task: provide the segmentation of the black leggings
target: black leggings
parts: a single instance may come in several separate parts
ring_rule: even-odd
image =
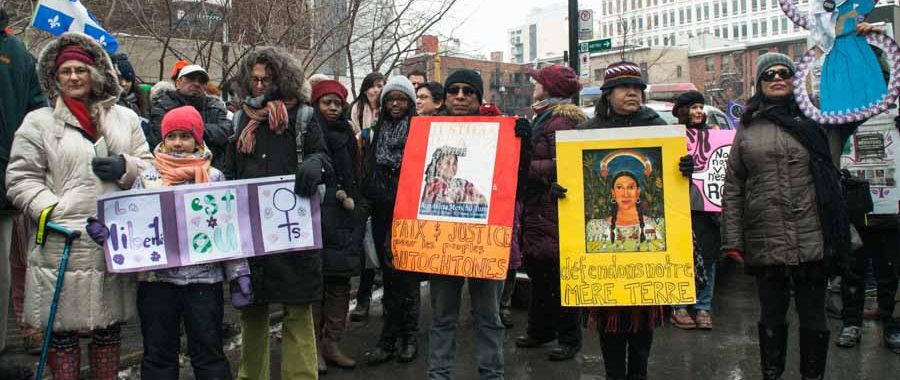
[[[803,263],[797,266],[777,266],[761,268],[756,275],[758,294],[760,305],[760,323],[766,326],[779,326],[787,324],[786,317],[791,297],[791,289],[794,289],[794,300],[798,315],[800,329],[815,331],[827,330],[825,311],[825,298],[827,283],[824,264],[822,261],[808,263]]]
[[[653,331],[644,328],[634,334],[628,333],[608,333],[600,332],[600,341],[607,379],[645,379],[647,375],[647,369],[653,338]]]

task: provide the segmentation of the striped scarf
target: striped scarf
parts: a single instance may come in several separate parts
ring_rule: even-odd
[[[287,127],[289,121],[289,117],[286,105],[281,101],[272,100],[267,102],[263,108],[253,108],[245,102],[242,108],[244,112],[249,118],[249,122],[241,133],[236,143],[239,151],[244,154],[253,154],[256,141],[256,131],[261,122],[267,121],[270,130],[275,132],[276,136],[283,134]]]

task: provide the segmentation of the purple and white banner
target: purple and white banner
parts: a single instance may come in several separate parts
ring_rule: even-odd
[[[104,248],[108,272],[125,273],[177,267],[273,254],[322,248],[319,201],[315,195],[312,199],[298,197],[293,193],[294,176],[281,176],[255,179],[169,187],[163,189],[126,191],[108,194],[98,198],[98,217],[110,229],[110,236]]]

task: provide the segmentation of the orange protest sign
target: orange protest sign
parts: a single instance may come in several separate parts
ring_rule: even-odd
[[[412,119],[401,170],[391,236],[393,263],[397,269],[416,272],[501,280],[506,278],[511,240],[520,144],[514,133],[515,118],[505,117],[417,117]]]

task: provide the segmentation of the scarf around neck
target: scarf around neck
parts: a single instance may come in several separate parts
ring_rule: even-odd
[[[165,152],[161,145],[154,151],[155,162],[155,166],[161,177],[164,186],[169,186],[190,183],[205,183],[209,182],[209,172],[212,156],[211,152],[202,147],[197,151],[193,153],[186,153],[182,154]]]
[[[813,180],[816,193],[816,204],[825,244],[825,259],[829,260],[850,251],[850,240],[849,219],[839,170],[833,163],[827,138],[821,126],[801,112],[795,101],[791,98],[785,101],[773,102],[764,102],[758,114],[781,128],[798,140],[809,152],[810,160],[809,165]]]
[[[399,169],[401,165],[403,152],[407,138],[409,129],[409,117],[404,117],[397,121],[392,121],[386,120],[381,124],[376,143],[376,164],[389,167],[393,169]]]
[[[92,141],[96,141],[98,137],[97,131],[91,118],[90,111],[86,103],[82,100],[63,95],[62,98],[64,103],[80,124],[80,128]]]
[[[239,151],[244,154],[251,154],[254,152],[256,140],[256,130],[263,121],[267,122],[269,129],[277,135],[283,134],[286,129],[289,122],[289,117],[285,103],[279,100],[270,100],[261,108],[257,108],[253,107],[246,101],[242,107],[244,112],[249,117],[249,122],[241,133],[239,138],[236,143]]]

